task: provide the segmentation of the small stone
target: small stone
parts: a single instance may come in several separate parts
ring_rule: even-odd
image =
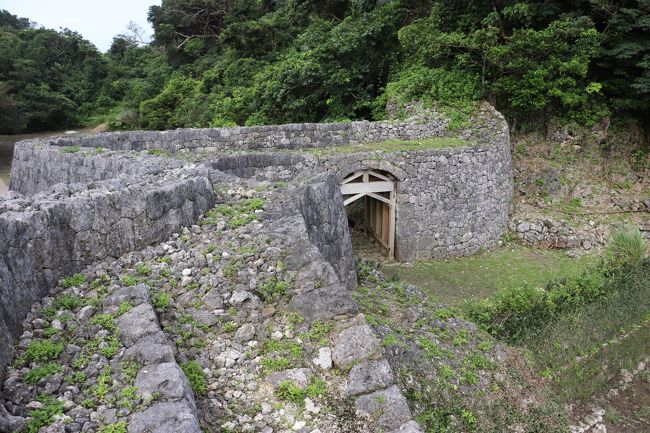
[[[383,359],[378,361],[369,361],[356,365],[350,370],[346,383],[346,388],[345,393],[348,395],[356,395],[366,393],[388,387],[394,380],[393,372],[387,360]]]
[[[224,305],[223,299],[217,289],[213,288],[202,298],[203,302],[207,309],[212,310],[222,309]]]
[[[270,413],[273,411],[273,407],[270,403],[266,402],[262,402],[261,405],[261,413],[265,415]]]
[[[43,405],[41,402],[37,401],[30,401],[25,407],[30,410],[37,409],[41,408]]]
[[[275,312],[276,311],[275,307],[271,306],[267,306],[262,309],[262,317],[265,318],[271,317]]]
[[[343,369],[351,365],[357,361],[368,357],[377,351],[380,347],[380,342],[367,324],[364,324],[351,327],[342,331],[335,340],[334,349],[332,352],[332,357],[334,364]]]
[[[391,430],[396,429],[413,418],[404,397],[395,385],[390,388],[362,396],[356,399],[355,404],[356,412],[361,415],[366,416],[375,421],[378,426],[386,430]]]
[[[280,331],[276,331],[271,334],[271,339],[277,341],[281,340],[284,336],[284,334]]]
[[[273,373],[268,376],[267,380],[275,387],[279,386],[280,383],[287,381],[291,381],[295,383],[298,387],[303,388],[308,385],[311,374],[310,370],[306,368],[295,368]]]
[[[417,422],[416,422],[412,420],[408,422],[401,425],[398,429],[394,430],[389,433],[423,433]],[[512,429],[513,433],[517,431],[516,426],[515,429]],[[523,433],[524,432],[523,428],[519,430]]]
[[[592,430],[593,433],[607,433],[607,431],[606,426],[602,424],[597,424],[599,425],[594,426]]]
[[[295,422],[291,430],[298,431],[305,427],[306,426],[306,422],[301,420],[299,420]]]
[[[80,310],[77,314],[77,318],[81,321],[85,321],[89,319],[94,313],[95,309],[92,305],[88,305],[80,309]]]
[[[60,320],[56,319],[53,319],[51,323],[52,328],[53,328],[60,331],[64,330],[63,325]]]
[[[332,353],[331,349],[327,347],[319,348],[319,353],[317,358],[313,359],[313,363],[317,366],[323,369],[328,370],[332,368]]]
[[[186,268],[181,271],[182,276],[190,276],[192,273],[192,269],[188,268]]]
[[[320,412],[320,407],[316,405],[315,404],[309,397],[306,397],[304,403],[305,401],[305,410],[310,413],[317,414]]]
[[[251,324],[248,323],[241,326],[236,332],[234,337],[236,341],[240,342],[244,342],[249,341],[254,337],[255,333],[255,327]]]

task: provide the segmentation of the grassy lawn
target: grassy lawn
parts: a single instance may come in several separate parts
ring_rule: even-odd
[[[579,274],[587,266],[597,260],[593,255],[586,255],[576,259],[569,258],[563,251],[534,249],[512,243],[503,247],[474,256],[443,260],[429,260],[406,264],[397,263],[384,266],[382,271],[389,276],[399,276],[400,280],[417,286],[426,291],[439,302],[458,305],[467,300],[480,300],[488,297],[500,288],[531,285],[542,286],[550,280]]]

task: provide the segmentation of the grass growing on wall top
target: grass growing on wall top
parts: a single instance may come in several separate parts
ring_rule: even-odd
[[[474,142],[448,137],[437,137],[418,140],[387,140],[387,141],[328,147],[324,148],[314,148],[306,149],[306,151],[313,154],[325,156],[330,155],[349,154],[363,152],[374,152],[378,151],[387,152],[408,152],[435,149],[444,149],[455,148],[474,145]]]

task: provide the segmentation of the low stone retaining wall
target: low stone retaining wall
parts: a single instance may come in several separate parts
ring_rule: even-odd
[[[49,145],[58,146],[78,146],[127,151],[153,149],[172,151],[187,149],[218,148],[229,150],[289,149],[337,146],[355,143],[376,142],[394,139],[412,140],[444,135],[448,121],[442,118],[425,123],[401,122],[370,122],[364,121],[345,123],[312,123],[260,126],[169,130],[160,132],[150,131],[116,132],[93,135],[83,135],[79,137],[62,137],[46,140]]]
[[[196,221],[201,214],[212,207],[214,203],[210,181],[200,173],[174,170],[163,176],[116,179],[79,189],[61,188],[58,193],[30,198],[10,193],[0,205],[0,346],[7,349],[0,352],[0,372],[11,358],[13,341],[20,333],[21,322],[35,301],[40,300],[56,283],[61,277],[74,273],[89,263],[109,257],[117,257],[128,252],[167,238],[173,232]]]

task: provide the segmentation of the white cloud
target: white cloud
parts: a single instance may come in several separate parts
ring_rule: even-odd
[[[93,43],[102,51],[108,50],[114,36],[120,33],[124,33],[129,22],[134,21],[145,29],[145,33],[152,34],[151,25],[147,21],[147,15],[150,5],[160,4],[162,0],[14,0],[1,0],[0,9],[6,9],[12,14],[27,18],[43,27],[56,29],[65,28],[78,32]]]

